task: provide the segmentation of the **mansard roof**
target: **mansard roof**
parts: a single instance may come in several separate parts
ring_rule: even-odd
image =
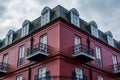
[[[41,14],[45,12],[47,10],[51,10],[52,14],[51,13],[51,18],[49,23],[56,19],[60,18],[65,20],[67,22],[71,24],[70,19],[68,15],[69,15],[70,11],[73,11],[79,15],[78,11],[75,9],[74,8],[70,10],[68,10],[63,7],[59,5],[54,8],[52,9],[48,8],[50,7],[46,7],[42,10]],[[80,28],[77,29],[80,29],[87,33],[91,36],[92,36],[91,33],[90,28],[89,30],[90,25],[88,24],[92,24],[96,26],[97,29],[98,27],[95,21],[93,21],[89,22],[89,23],[80,18],[79,20],[80,22]],[[43,26],[39,25],[42,23],[40,23],[41,21],[41,17],[38,17],[38,18],[32,21],[31,22],[31,26],[32,26],[30,30],[28,35],[34,32],[42,27],[46,26],[45,25]],[[100,37],[95,39],[98,39],[103,42],[107,44],[109,44],[107,42],[107,38],[106,40],[105,35],[106,33],[102,32],[103,31],[98,30],[99,36]],[[12,44],[25,37],[20,38],[22,37],[20,36],[21,34],[21,29],[20,29],[14,33],[17,33],[15,35],[17,36],[15,36]],[[113,39],[114,41],[114,45],[116,46],[112,47],[120,51],[120,45],[118,41]],[[0,50],[1,50],[6,47],[5,43],[5,39],[3,39],[2,42],[4,44],[0,45]],[[113,38],[113,36],[109,31],[107,34],[111,35]],[[25,22],[27,22],[26,20]]]

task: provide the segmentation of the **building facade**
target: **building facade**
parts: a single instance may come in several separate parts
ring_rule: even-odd
[[[0,80],[119,80],[120,76],[120,42],[113,39],[112,33],[109,31],[105,33],[99,30],[97,25],[95,21],[87,22],[81,19],[79,13],[76,9],[67,10],[61,6],[59,5],[52,9],[48,8],[50,7],[46,7],[41,11],[41,16],[33,21],[25,20],[23,23],[22,28],[15,32],[15,31],[11,30],[7,33],[6,38],[2,40],[0,40]]]

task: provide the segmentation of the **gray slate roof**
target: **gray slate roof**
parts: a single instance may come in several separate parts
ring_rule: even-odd
[[[50,22],[51,22],[56,19],[58,18],[62,18],[63,19],[69,23],[71,24],[70,20],[70,16],[69,13],[71,12],[61,6],[59,5],[55,7],[56,8],[51,9],[51,14],[52,12]],[[38,17],[38,18],[32,21],[31,23],[30,30],[28,35],[33,32],[34,32],[42,27],[40,21],[41,23],[41,17]],[[91,33],[90,28],[89,30],[90,25],[88,25],[89,23],[85,21],[80,18],[80,29],[88,33],[88,34],[92,36]],[[100,40],[105,43],[107,44],[106,33],[101,32],[103,31],[98,30],[99,36],[99,40]],[[19,30],[15,32],[15,36],[12,43],[14,43],[19,40],[21,39],[21,29],[19,29]],[[4,48],[10,45],[5,45],[5,39],[2,40],[0,40],[0,51]],[[120,46],[119,41],[118,43],[115,39],[114,42],[114,46],[115,44],[114,48],[120,51]]]

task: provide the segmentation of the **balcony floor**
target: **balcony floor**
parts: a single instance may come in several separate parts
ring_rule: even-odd
[[[32,54],[27,56],[26,59],[29,60],[36,61],[48,56],[49,54],[46,53],[41,51],[36,51],[38,52],[32,53]]]
[[[73,56],[83,61],[87,62],[91,61],[95,59],[95,57],[86,53],[82,52],[78,53],[80,54],[74,54]]]

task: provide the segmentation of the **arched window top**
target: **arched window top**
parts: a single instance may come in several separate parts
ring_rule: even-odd
[[[9,30],[6,36],[6,39],[5,44],[7,45],[12,43],[13,39],[13,37],[15,33],[13,30]]]
[[[7,36],[15,33],[13,30],[9,30],[7,34]]]
[[[45,9],[44,7],[41,13],[41,15],[48,11],[52,11],[51,10],[49,7],[45,7]]]
[[[99,28],[98,27],[95,21],[91,21],[89,24],[94,26],[95,28]]]
[[[73,7],[70,11],[70,20],[72,24],[78,27],[80,27],[79,15],[78,11],[74,8]]]
[[[111,32],[112,31],[108,31],[104,34],[106,34],[113,38],[113,36]]]
[[[24,27],[29,24],[29,27],[31,22],[29,20],[25,20],[22,25],[22,27]]]
[[[73,8],[69,11],[74,13],[78,16],[79,16],[79,12],[74,8]]]

